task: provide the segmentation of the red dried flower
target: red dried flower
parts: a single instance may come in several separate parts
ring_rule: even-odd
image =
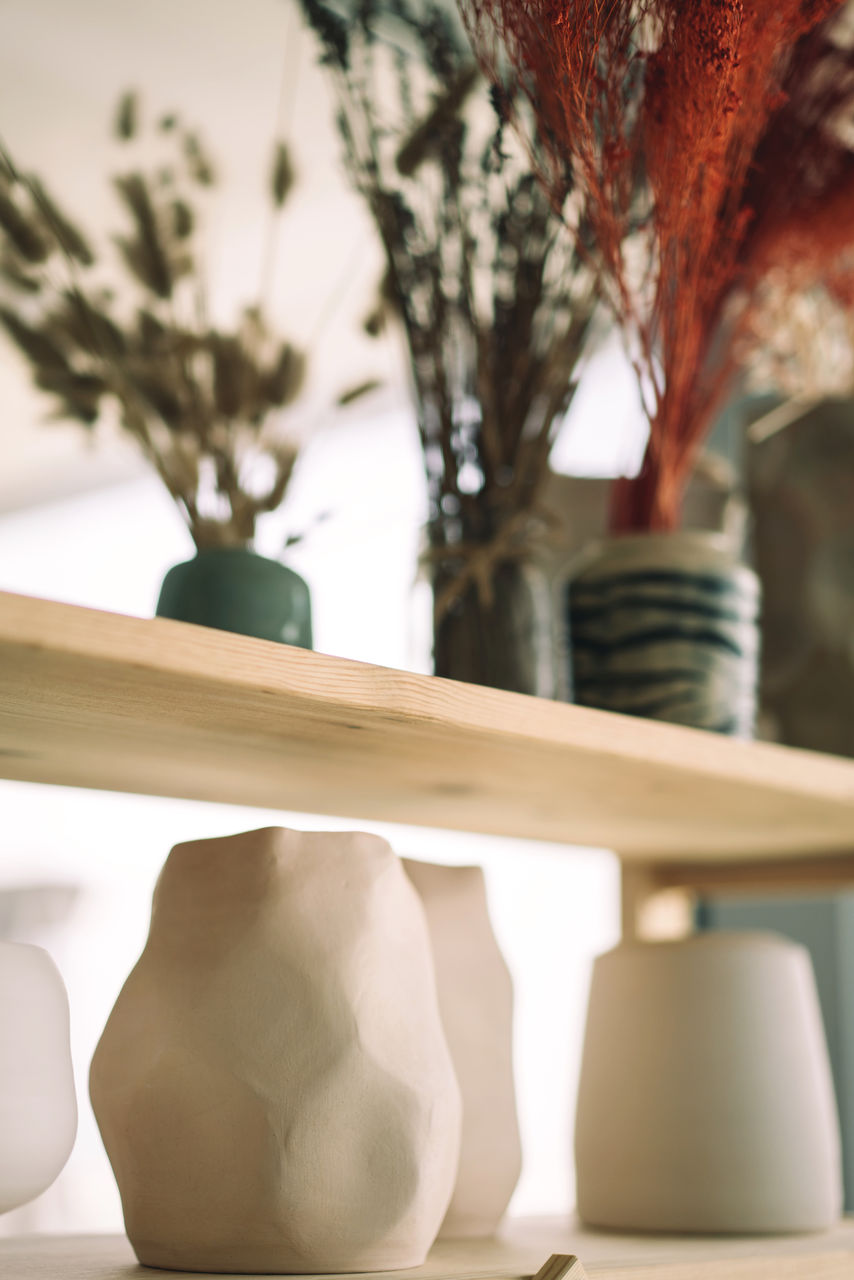
[[[678,524],[682,491],[701,444],[720,407],[744,348],[745,316],[762,271],[792,254],[799,235],[815,232],[815,200],[796,197],[790,185],[807,179],[809,146],[815,143],[831,109],[853,95],[816,78],[816,41],[823,49],[829,39],[820,24],[844,8],[843,0],[775,0],[773,7],[756,0],[460,0],[480,60],[495,79],[500,71],[497,37],[552,146],[553,171],[542,179],[557,182],[568,162],[588,199],[590,228],[607,296],[622,327],[646,398],[650,436],[640,476],[617,483],[611,521],[616,530],[673,528]],[[837,238],[847,242],[854,232],[850,219]],[[828,194],[827,175],[816,187]]]

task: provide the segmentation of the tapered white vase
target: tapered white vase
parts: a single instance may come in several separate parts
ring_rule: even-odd
[[[220,1272],[305,1273],[365,1271],[414,1267],[423,1261],[444,1217],[455,1182],[460,1138],[460,1094],[439,1016],[430,943],[421,903],[387,842],[365,834],[304,833],[273,828],[176,846],[156,885],[148,944],[117,1000],[91,1065],[90,1089],[95,1112],[120,1190],[128,1235],[140,1262],[157,1267]]]
[[[70,1051],[68,998],[63,982],[49,954],[38,946],[0,941],[0,1213],[19,1207],[45,1191],[60,1173],[73,1149],[77,1126],[77,1110]]]
[[[581,1070],[575,1138],[579,1214],[592,1226],[637,1231],[764,1234],[816,1231],[832,1225],[841,1213],[842,1197],[839,1129],[827,1049],[810,959],[805,949],[771,933],[709,933],[676,942],[623,944],[595,961]]]
[[[513,1073],[513,990],[511,977],[490,924],[483,871],[477,866],[455,867],[403,860],[408,875],[418,891],[425,910],[434,953],[440,1009],[463,1100],[463,1118],[460,1163],[452,1199],[439,1235],[445,1237],[489,1236],[495,1232],[512,1196],[521,1171],[521,1151]]]

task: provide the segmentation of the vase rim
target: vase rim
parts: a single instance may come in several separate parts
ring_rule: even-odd
[[[39,944],[11,939],[0,939],[0,950],[36,953],[43,957],[47,958],[55,968],[55,964],[48,950],[43,946]]]
[[[687,573],[723,573],[739,582],[743,590],[758,591],[758,579],[754,571],[741,561],[738,539],[723,532],[703,530],[679,530],[672,532],[645,532],[604,536],[592,540],[582,548],[571,567],[570,576],[608,576],[625,568],[670,569]]]
[[[262,559],[269,559],[258,552],[255,548],[248,544],[244,545],[207,546],[202,548],[195,547],[195,554],[194,558],[211,555],[248,555]]]
[[[623,939],[609,950],[599,955],[597,961],[630,953],[635,956],[641,953],[663,955],[667,953],[676,954],[686,950],[699,951],[784,951],[789,952],[793,949],[802,949],[798,943],[780,933],[765,929],[714,929],[678,938],[650,939]]]
[[[680,529],[671,531],[640,531],[625,533],[609,533],[596,539],[593,545],[599,554],[606,551],[612,554],[641,555],[659,548],[676,551],[694,549],[721,554],[736,562],[739,558],[739,540],[733,535],[717,530],[691,529]]]
[[[721,546],[727,549],[735,547],[736,538],[722,530],[695,528],[680,528],[672,530],[639,530],[624,532],[609,532],[601,541],[625,543],[635,542],[647,544],[652,541],[670,542],[676,540]]]

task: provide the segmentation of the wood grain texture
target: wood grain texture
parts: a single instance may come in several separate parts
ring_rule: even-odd
[[[160,619],[141,620],[0,592],[0,774],[6,778],[338,815],[357,820],[382,820],[610,848],[640,862],[801,861],[820,855],[838,858],[841,877],[854,878],[854,761],[721,738],[712,734],[391,670]]]
[[[532,1280],[587,1280],[587,1274],[578,1258],[574,1255],[552,1254],[547,1261],[533,1277]]]
[[[585,1232],[576,1225],[553,1219],[530,1219],[508,1224],[498,1240],[438,1241],[422,1268],[364,1276],[364,1280],[387,1280],[390,1274],[400,1280],[532,1280],[545,1257],[553,1252],[577,1258],[576,1271],[564,1271],[563,1280],[635,1280],[850,1280],[854,1272],[854,1223],[850,1218],[833,1230],[817,1236],[752,1239],[717,1239],[638,1237]],[[138,1268],[126,1239],[118,1236],[45,1236],[0,1239],[0,1274],[7,1280],[117,1280],[137,1280],[141,1277],[176,1276],[175,1272]],[[215,1280],[197,1273],[199,1280]]]

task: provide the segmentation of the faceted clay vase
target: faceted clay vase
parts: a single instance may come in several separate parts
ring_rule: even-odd
[[[757,621],[760,591],[757,575],[736,560],[730,539],[721,534],[687,531],[662,534],[639,534],[613,538],[590,548],[573,573],[567,593],[574,701],[587,706],[745,737],[753,735],[757,697],[759,636]]]
[[[579,1214],[593,1227],[632,1231],[765,1234],[816,1231],[829,1227],[840,1216],[842,1201],[839,1128],[826,1043],[809,955],[805,949],[772,933],[706,933],[676,942],[624,944],[595,960],[578,1095],[575,1144]]]
[[[311,609],[309,588],[303,579],[287,566],[240,547],[202,549],[193,559],[172,567],[164,578],[155,615],[311,649],[312,645]]]
[[[454,1193],[440,1232],[442,1238],[493,1235],[514,1191],[521,1169],[521,1150],[516,1108],[512,1056],[513,992],[511,978],[490,926],[483,872],[479,867],[454,867],[404,860],[406,872],[422,899],[433,947],[441,1016],[462,1094],[463,1118],[460,1162]]]
[[[439,1015],[429,938],[420,902],[391,848],[379,837],[355,833],[305,833],[274,828],[184,844],[174,847],[156,885],[148,943],[118,998],[94,1056],[89,1083],[93,1106],[122,1197],[127,1234],[141,1263],[162,1268],[243,1273],[314,1273],[382,1270],[420,1266],[440,1227],[453,1189],[459,1153],[461,1100]]]
[[[53,1183],[70,1155],[76,1135],[77,1110],[70,1052],[68,1002],[64,984],[50,956],[38,946],[0,941],[0,1214],[33,1200]]]

